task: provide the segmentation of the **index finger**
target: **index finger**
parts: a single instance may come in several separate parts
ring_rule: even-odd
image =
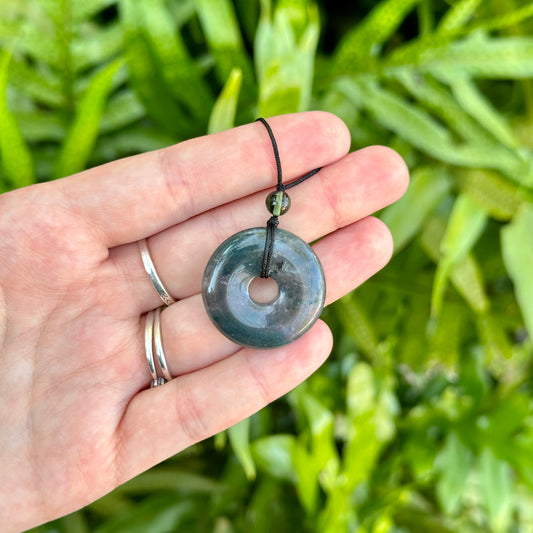
[[[163,149],[134,156],[101,166],[61,180],[63,201],[67,202],[67,207],[83,217],[102,238],[107,247],[132,242],[153,234],[212,208],[274,185],[276,170],[272,147],[264,126],[259,123],[253,123],[219,133],[189,140]],[[348,153],[350,142],[349,132],[343,122],[336,116],[326,112],[315,111],[274,117],[268,119],[277,140],[285,182],[290,181],[317,167],[327,165]]]

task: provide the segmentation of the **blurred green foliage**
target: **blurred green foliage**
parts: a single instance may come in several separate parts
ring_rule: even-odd
[[[58,177],[123,156],[149,150],[265,116],[308,109],[327,109],[343,118],[352,132],[353,149],[376,143],[392,146],[403,155],[412,172],[412,184],[403,199],[379,214],[392,230],[396,250],[390,265],[363,286],[324,311],[337,339],[330,360],[298,389],[241,424],[174,457],[77,513],[38,528],[39,532],[265,532],[533,532],[533,419],[532,414],[533,244],[533,3],[516,0],[388,0],[351,3],[297,0],[0,0],[0,125],[0,191]]]

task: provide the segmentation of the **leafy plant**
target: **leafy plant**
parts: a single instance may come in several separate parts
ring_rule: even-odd
[[[330,361],[297,390],[228,432],[189,449],[77,513],[41,527],[37,531],[218,531],[423,532],[533,531],[533,420],[532,416],[533,228],[533,3],[514,0],[385,0],[353,8],[304,0],[152,0],[1,0],[0,40],[3,50],[0,62],[0,186],[3,190],[65,175],[99,163],[253,120],[257,116],[315,108],[331,111],[343,118],[351,131],[354,149],[374,143],[390,145],[402,154],[412,171],[412,185],[402,200],[379,214],[392,230],[396,252],[389,266],[366,284],[324,311],[337,339]]]

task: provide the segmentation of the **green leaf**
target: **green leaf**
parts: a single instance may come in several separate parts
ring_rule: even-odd
[[[93,151],[92,162],[112,161],[122,157],[139,153],[156,150],[172,145],[175,141],[174,137],[157,128],[149,127],[140,128],[135,126],[120,131],[111,135],[101,136],[98,140]]]
[[[305,391],[305,387],[302,386],[293,391],[292,396],[296,398],[299,411],[303,413],[308,421],[310,433],[311,450],[307,460],[308,464],[307,468],[310,469],[319,476],[321,485],[326,488],[333,484],[338,472],[339,460],[335,446],[334,433],[334,420],[333,413],[326,408],[313,396]],[[292,453],[298,453],[295,447]],[[297,470],[297,478],[300,474]]]
[[[413,172],[408,189],[402,198],[384,210],[380,218],[389,228],[393,236],[395,253],[399,252],[420,230],[429,213],[435,208],[448,192],[450,187],[450,180],[447,174],[441,168],[429,167],[420,167]]]
[[[464,495],[465,487],[471,464],[471,452],[462,442],[456,433],[452,432],[447,436],[445,444],[443,448],[436,459],[437,468],[440,472],[439,478],[437,484],[437,494],[440,505],[444,512],[449,515],[455,515],[459,510]]]
[[[312,459],[319,470],[336,467],[338,460],[337,453],[334,444],[334,420],[333,413],[325,407],[313,396],[300,388],[300,401],[308,421],[312,439]]]
[[[483,313],[488,309],[489,301],[484,287],[484,283],[481,271],[477,261],[473,255],[469,253],[453,267],[450,273],[450,278],[455,287],[475,312]],[[445,230],[445,222],[438,217],[434,217],[429,220],[420,237],[420,242],[424,250],[433,261],[438,263],[441,256],[440,244],[442,240]]]
[[[38,72],[25,61],[14,59],[11,64],[10,81],[16,89],[32,98],[38,103],[42,103],[53,108],[64,107],[64,97],[59,79],[57,77],[46,70]]]
[[[383,442],[378,436],[375,414],[378,397],[373,373],[371,367],[365,363],[359,363],[353,368],[348,377],[347,392],[347,408],[346,412],[348,428],[347,440],[343,456],[344,462],[344,471],[346,475],[346,487],[348,491],[352,491],[361,483],[368,479],[376,464]]]
[[[530,408],[531,400],[529,395],[515,391],[511,391],[511,393],[508,397],[500,399],[488,416],[489,422],[488,430],[494,438],[502,442],[504,447],[508,445],[509,439],[512,439],[515,433],[519,432],[523,427],[529,425],[527,420],[530,413]]]
[[[234,125],[242,78],[242,72],[238,69],[233,69],[221,93],[217,99],[211,111],[208,127],[208,133],[211,134],[232,128]]]
[[[334,72],[338,74],[354,72],[360,69],[361,62],[365,62],[365,57],[378,55],[383,44],[396,30],[402,22],[406,15],[420,0],[382,0],[364,19],[361,23],[345,35],[335,52],[334,61]]]
[[[115,23],[103,29],[96,28],[88,34],[74,40],[72,44],[72,55],[73,67],[76,72],[83,71],[90,67],[98,66],[108,61],[120,53],[123,43],[123,28],[119,23]]]
[[[78,511],[70,514],[61,518],[59,522],[64,529],[70,533],[89,533],[89,526],[82,511]]]
[[[121,22],[124,28],[124,43],[125,55],[127,59],[133,88],[149,115],[170,133],[179,134],[184,137],[193,136],[193,132],[198,132],[198,127],[190,121],[174,98],[173,92],[168,88],[148,40],[144,29],[146,24],[143,16],[144,12],[141,5],[133,0],[120,0],[120,12]]]
[[[62,120],[56,113],[40,110],[36,111],[18,112],[16,117],[19,125],[22,136],[27,142],[52,141],[59,142],[63,140],[66,134],[66,130]]]
[[[436,360],[448,370],[455,370],[459,358],[460,346],[465,318],[465,307],[455,304],[444,302],[438,322],[433,336],[431,339],[431,359]]]
[[[259,83],[259,115],[266,116],[307,110],[310,106],[315,56],[319,33],[318,11],[310,6],[306,9],[292,5],[278,4],[272,20],[270,13],[271,9],[270,0],[263,0],[260,19],[255,40],[255,61]]]
[[[250,446],[249,435],[250,419],[247,418],[227,429],[229,440],[233,450],[237,457],[246,474],[247,478],[251,480],[255,479],[256,473],[254,461],[252,457]]]
[[[533,17],[533,3],[529,3],[516,9],[516,10],[505,13],[499,13],[496,17],[479,21],[478,23],[472,24],[473,28],[480,28],[487,32],[507,27],[508,26],[513,26],[517,25],[526,19]]]
[[[461,195],[456,200],[443,238],[441,242],[441,257],[438,264],[433,287],[431,304],[433,317],[439,314],[446,285],[451,269],[463,259],[477,241],[485,226],[487,218],[485,213],[465,195]]]
[[[100,121],[99,132],[103,134],[118,130],[135,122],[144,117],[146,113],[144,108],[132,90],[121,90],[120,92],[110,97],[108,103]]]
[[[220,82],[225,83],[233,68],[240,68],[243,75],[243,95],[247,102],[255,92],[252,69],[249,58],[245,50],[237,18],[232,3],[228,0],[195,0],[196,9],[211,53],[214,59],[215,71]]]
[[[2,167],[6,175],[15,187],[21,187],[32,184],[35,180],[32,157],[24,139],[21,134],[19,127],[15,118],[8,108],[7,95],[7,89],[11,56],[10,52],[4,51],[0,58],[0,151]]]
[[[223,484],[216,480],[197,473],[179,468],[168,466],[158,466],[141,474],[115,489],[114,494],[135,495],[147,493],[154,493],[157,491],[177,491],[186,493],[190,492],[195,493],[205,493],[207,494],[219,492],[226,488]]]
[[[454,70],[459,70],[473,77],[497,79],[520,79],[533,77],[533,63],[531,59],[533,52],[533,37],[528,36],[520,37],[487,38],[477,34],[466,39],[455,43],[447,47],[431,50],[421,57],[422,61],[420,66],[432,72],[448,74]]]
[[[184,105],[195,119],[204,122],[213,103],[213,98],[207,83],[203,80],[198,65],[193,61],[185,44],[180,35],[176,30],[169,11],[164,0],[152,0],[148,3],[139,3],[140,20],[154,56],[153,60],[157,62],[165,82],[176,99]]]
[[[100,120],[103,115],[107,98],[112,86],[114,76],[124,63],[122,59],[117,59],[94,76],[92,81],[82,96],[76,111],[76,115],[62,147],[54,172],[56,177],[68,176],[84,169],[89,159],[97,138]]]
[[[512,473],[509,464],[497,458],[489,447],[485,447],[482,452],[480,458],[480,478],[482,491],[491,526],[495,532],[504,532],[509,531],[509,527],[511,520],[514,506],[513,499],[513,492]]]
[[[514,284],[516,297],[521,309],[529,335],[533,338],[533,242],[531,238],[533,223],[533,204],[525,204],[516,215],[511,223],[502,229],[502,253],[506,268]]]
[[[458,184],[462,192],[471,198],[491,217],[501,221],[506,221],[512,218],[517,211],[524,200],[528,199],[527,195],[515,185],[514,185],[494,171],[479,169],[463,170],[459,175]]]
[[[93,530],[93,533],[114,533],[118,531],[130,533],[160,533],[164,531],[176,531],[182,521],[193,513],[196,509],[190,501],[180,501],[173,492],[168,494],[158,495],[147,498],[133,509],[114,516],[112,518]]]
[[[303,506],[309,514],[314,514],[317,506],[319,490],[318,481],[319,471],[312,459],[311,455],[307,450],[303,443],[295,441],[292,452],[292,463],[295,471],[296,479],[296,489],[300,500]]]
[[[293,481],[297,478],[292,462],[292,458],[294,451],[295,437],[292,435],[283,435],[279,434],[266,436],[256,440],[252,444],[252,455],[257,467],[273,477],[289,481]]]
[[[481,269],[477,260],[472,254],[467,254],[464,258],[458,261],[452,268],[449,277],[459,292],[474,311],[478,313],[483,313],[488,310],[490,303],[487,294]]]
[[[363,353],[372,358],[378,357],[379,351],[378,343],[374,329],[366,311],[362,305],[353,294],[348,294],[335,303],[336,314],[343,325],[347,333],[351,336]]]
[[[418,69],[410,67],[402,67],[389,72],[388,76],[399,81],[424,107],[429,109],[441,120],[456,132],[466,141],[485,144],[495,144],[493,138],[470,116],[460,106],[448,87],[438,81],[431,75],[420,73]]]
[[[459,70],[446,74],[446,80],[450,85],[456,99],[460,106],[474,118],[477,122],[485,127],[496,139],[509,148],[514,149],[519,149],[519,143],[511,128],[505,121],[501,114],[497,111],[483,94],[479,90],[473,81]]]
[[[451,144],[452,138],[448,130],[435,121],[431,116],[419,108],[409,103],[397,95],[380,87],[377,83],[369,78],[358,80],[357,84],[362,94],[362,101],[378,122],[395,132],[415,146],[437,156],[441,147]]]
[[[373,410],[375,406],[376,392],[375,388],[374,375],[371,367],[366,363],[361,362],[356,364],[350,372],[348,379],[346,393],[346,413],[349,418],[355,418]],[[356,427],[352,428],[357,431]]]
[[[481,314],[475,318],[478,331],[479,337],[484,347],[487,351],[487,358],[490,363],[503,364],[512,357],[512,347],[503,328],[500,320],[495,316],[488,314]]]
[[[440,22],[437,28],[437,33],[446,33],[455,31],[462,28],[476,14],[476,10],[482,2],[482,0],[458,0],[446,13]]]
[[[352,83],[355,90],[346,94],[351,98],[358,95],[355,105],[363,104],[369,111],[378,123],[394,132],[410,144],[435,158],[452,164],[470,167],[493,168],[499,169],[515,179],[522,180],[524,174],[530,166],[530,162],[524,162],[521,156],[497,144],[467,143],[459,144],[455,143],[450,131],[437,121],[427,112],[391,91],[384,89],[367,75]]]

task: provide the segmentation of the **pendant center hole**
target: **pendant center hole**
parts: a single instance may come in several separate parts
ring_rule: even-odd
[[[262,304],[267,304],[275,300],[279,294],[279,287],[276,281],[271,278],[266,278],[256,277],[251,282],[249,288],[249,293],[251,298],[255,303]]]

